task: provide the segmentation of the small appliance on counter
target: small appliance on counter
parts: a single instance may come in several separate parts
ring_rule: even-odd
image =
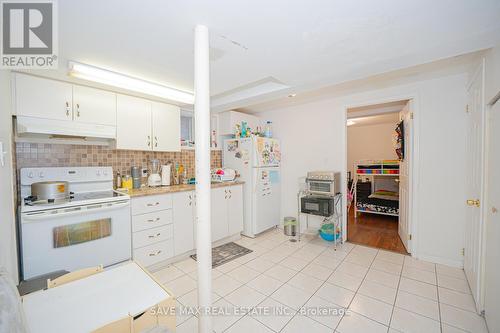
[[[161,168],[161,185],[164,186],[169,186],[171,183],[171,164],[166,164],[168,165],[162,165]]]
[[[160,175],[160,163],[158,159],[154,159],[150,161],[151,166],[150,170],[150,174],[148,178],[148,186],[153,187],[161,186],[162,184],[162,178]]]

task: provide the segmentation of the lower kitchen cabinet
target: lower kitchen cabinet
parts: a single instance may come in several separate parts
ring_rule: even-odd
[[[227,209],[228,191],[229,187],[219,187],[211,190],[211,226],[212,242],[216,241],[228,236],[229,234],[228,224]]]
[[[166,260],[172,257],[188,253],[196,248],[195,240],[196,236],[196,200],[194,191],[184,191],[170,194],[164,194],[132,198],[132,226],[133,236],[132,243],[134,260],[145,266],[150,266]],[[243,205],[242,184],[214,188],[211,191],[211,207],[212,243],[239,233],[243,230]]]
[[[238,185],[234,186],[228,187],[227,210],[228,230],[228,235],[233,235],[242,232],[243,228],[243,190],[242,185]]]
[[[174,255],[179,255],[185,253],[194,249],[194,215],[195,211],[194,200],[194,192],[189,191],[187,192],[180,192],[172,194],[173,203],[174,239]]]

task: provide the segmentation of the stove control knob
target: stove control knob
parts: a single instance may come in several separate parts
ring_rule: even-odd
[[[29,178],[33,178],[34,176],[33,172],[29,172],[28,176]]]
[[[108,174],[107,170],[104,170],[103,173],[104,176],[107,176]]]
[[[41,178],[44,178],[44,173],[43,172],[39,172],[39,175],[37,175]]]
[[[96,173],[97,176],[100,176],[101,175],[101,171],[99,170],[97,170]]]

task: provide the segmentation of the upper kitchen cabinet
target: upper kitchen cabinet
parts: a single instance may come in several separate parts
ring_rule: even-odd
[[[151,129],[152,123],[151,102],[145,99],[122,95],[117,95],[117,134],[116,145],[117,149],[142,150],[152,150],[152,136]]]
[[[116,145],[118,149],[142,150],[165,151],[180,151],[180,109],[176,106],[154,102],[145,99],[122,95],[117,95],[117,140]]]
[[[180,151],[180,108],[176,106],[162,103],[152,102],[152,126],[153,146],[153,150],[158,151]]]
[[[93,124],[98,124],[114,126],[116,125],[116,94],[111,92],[82,86],[74,85],[73,88],[73,117],[75,121]]]
[[[13,86],[15,87],[14,93],[16,106],[15,108],[17,116],[24,116],[48,119],[73,121],[72,100],[72,84],[59,81],[45,79],[37,77],[16,73],[14,77],[15,82]]]
[[[218,122],[219,132],[220,135],[233,135],[234,133],[236,124],[241,124],[242,121],[245,121],[249,127],[253,130],[255,130],[257,126],[260,126],[260,119],[256,116],[240,112],[232,111],[226,111],[218,114],[219,118]]]

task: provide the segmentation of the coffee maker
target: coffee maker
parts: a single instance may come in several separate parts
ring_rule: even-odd
[[[160,164],[159,160],[155,159],[154,159],[150,161],[150,173],[148,179],[148,186],[152,187],[161,186],[162,180],[161,176],[160,175]]]

